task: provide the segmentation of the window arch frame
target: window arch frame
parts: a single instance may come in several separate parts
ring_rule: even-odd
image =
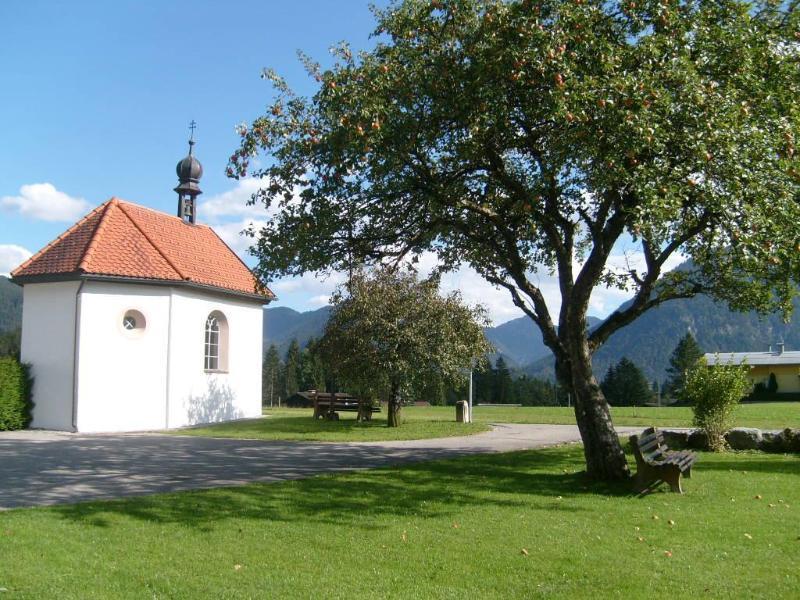
[[[228,373],[229,330],[228,321],[224,313],[218,310],[213,310],[206,318],[204,329],[204,371],[210,373]]]

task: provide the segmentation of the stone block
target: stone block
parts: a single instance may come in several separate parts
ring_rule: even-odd
[[[690,432],[688,439],[688,446],[693,449],[704,450],[708,450],[708,435],[703,431],[698,429]]]
[[[690,431],[685,431],[664,429],[660,430],[663,435],[666,446],[671,449],[677,450],[686,449],[689,445],[689,437]]]
[[[762,435],[760,430],[755,428],[734,428],[725,433],[725,439],[732,450],[753,450],[757,449],[762,441]]]

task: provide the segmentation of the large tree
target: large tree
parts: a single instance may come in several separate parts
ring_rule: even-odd
[[[490,348],[482,330],[486,323],[485,311],[481,306],[471,307],[464,304],[458,291],[442,297],[439,293],[438,279],[434,277],[419,282],[414,272],[380,269],[372,273],[356,272],[345,287],[332,296],[333,311],[317,347],[325,362],[345,386],[364,395],[387,398],[388,402],[388,426],[400,426],[403,391],[410,398],[422,397],[433,381],[453,386],[462,383],[471,365],[481,362]]]
[[[312,97],[297,96],[274,72],[264,71],[278,91],[266,114],[241,127],[241,145],[231,158],[229,175],[262,177],[264,187],[252,197],[278,213],[257,235],[258,271],[263,278],[347,268],[355,261],[394,261],[432,251],[445,269],[467,263],[491,283],[507,290],[516,305],[536,323],[555,358],[557,379],[573,396],[589,475],[611,480],[629,476],[627,463],[591,365],[592,356],[612,334],[662,302],[706,292],[738,309],[787,309],[800,254],[799,170],[795,150],[799,119],[798,18],[794,2],[531,0],[404,0],[376,12],[375,47],[357,54],[341,44],[334,65],[326,70],[303,58],[318,87]],[[633,299],[589,332],[586,324],[592,290],[602,285],[626,288]],[[552,275],[562,298],[557,312],[546,302],[541,283]],[[691,268],[664,272],[678,254],[693,258]],[[632,260],[627,267],[608,263],[612,253],[625,248]]]

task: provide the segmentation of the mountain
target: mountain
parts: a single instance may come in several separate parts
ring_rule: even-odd
[[[21,326],[22,308],[22,288],[13,283],[6,277],[0,276],[0,333],[13,330]]]
[[[615,333],[596,355],[594,362],[595,372],[600,379],[609,366],[626,356],[637,364],[649,379],[664,380],[670,354],[686,331],[691,331],[704,352],[765,350],[780,338],[785,340],[787,349],[800,349],[800,328],[793,323],[784,324],[780,315],[759,316],[755,313],[737,313],[704,295],[689,299],[671,301],[649,311],[631,324]],[[512,367],[531,376],[553,378],[553,361],[538,330],[529,318],[521,317],[498,326],[486,328],[486,336]],[[286,307],[266,308],[264,314],[264,334],[265,348],[274,343],[283,356],[293,338],[304,347],[310,338],[321,336],[332,307],[326,306],[316,310],[302,313]],[[4,277],[0,277],[0,333],[20,327],[22,307],[22,289]],[[795,300],[795,314],[800,316],[800,300]],[[590,327],[597,325],[601,320],[589,317]]]
[[[330,314],[331,306],[326,306],[314,311],[299,312],[287,307],[266,308],[264,312],[263,328],[264,336],[264,347],[265,351],[272,343],[276,345],[280,356],[284,357],[293,339],[297,339],[301,347],[305,346],[311,338],[317,338],[321,336]]]
[[[489,327],[485,329],[486,338],[494,345],[497,355],[502,355],[512,367],[521,368],[551,355],[549,349],[544,345],[541,334],[538,328],[529,317],[525,316],[507,322],[495,327]],[[589,317],[589,326],[594,327],[602,321],[594,317]]]
[[[616,363],[623,357],[627,357],[637,364],[649,379],[665,380],[670,355],[681,338],[690,330],[704,352],[726,352],[765,351],[781,337],[785,340],[787,349],[800,349],[800,328],[794,323],[784,324],[781,316],[776,314],[763,317],[754,312],[744,313],[730,311],[725,304],[713,300],[707,296],[697,296],[693,298],[670,301],[648,312],[626,327],[616,332],[596,354],[593,362],[595,374],[601,379],[609,366]],[[553,360],[551,356],[537,360],[525,367],[524,372],[532,376],[553,378]],[[794,303],[794,315],[800,315],[800,300],[796,299]]]

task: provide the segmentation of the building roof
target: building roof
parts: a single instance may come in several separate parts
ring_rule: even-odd
[[[112,198],[92,211],[11,273],[13,279],[21,284],[52,278],[64,279],[95,276],[164,282],[211,288],[270,300],[276,296],[268,289],[260,285],[252,272],[209,226],[184,223],[180,218],[116,198]]]
[[[800,364],[800,351],[784,351],[782,352],[745,352],[731,353],[705,354],[705,358],[708,365],[745,364],[749,366],[788,365]]]

